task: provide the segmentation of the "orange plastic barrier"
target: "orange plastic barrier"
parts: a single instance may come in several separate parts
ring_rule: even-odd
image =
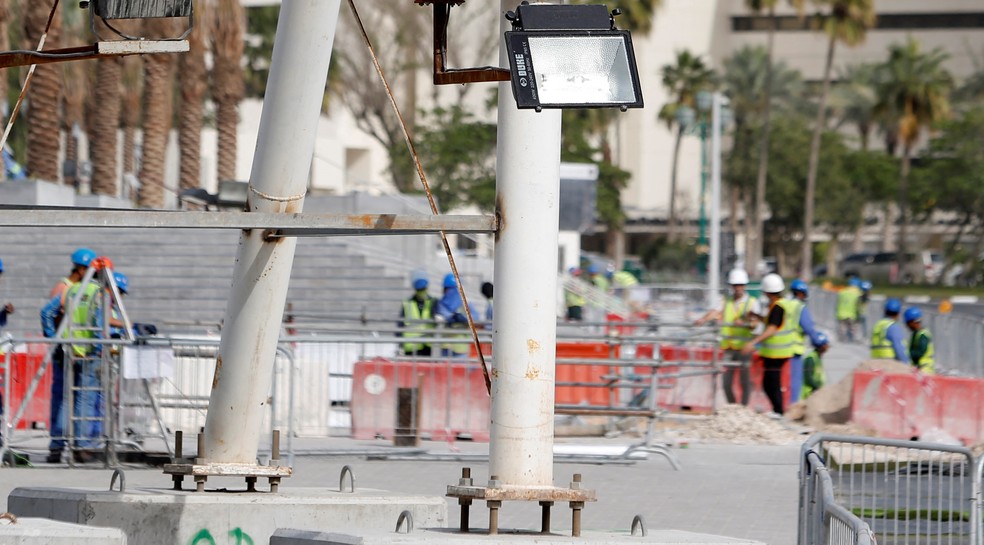
[[[32,352],[30,353],[11,353],[0,356],[0,360],[9,361],[11,368],[11,401],[10,405],[12,412],[16,412],[21,405],[26,396],[29,385],[43,362],[44,353]],[[51,367],[46,371],[28,403],[27,408],[18,424],[16,429],[41,428],[47,428],[50,415]],[[0,369],[0,384],[1,386],[5,375]],[[0,395],[5,391],[0,387]],[[8,419],[14,415],[5,415]]]
[[[392,438],[397,424],[397,389],[402,388],[418,388],[420,412],[416,426],[420,435],[435,440],[452,440],[466,435],[476,441],[489,441],[490,399],[487,393],[481,366],[477,363],[437,362],[395,362],[381,358],[371,360],[358,362],[354,365],[351,407],[353,437],[357,439]]]
[[[886,373],[879,371],[855,371],[851,403],[852,421],[874,430],[884,437],[907,439],[917,438],[932,429],[941,429],[967,445],[979,444],[984,438],[984,379],[925,375],[920,373]]]

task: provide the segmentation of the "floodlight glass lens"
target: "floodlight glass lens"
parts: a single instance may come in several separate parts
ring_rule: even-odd
[[[636,99],[626,41],[622,36],[559,37],[555,36],[534,37],[529,36],[530,53],[537,80],[537,86],[541,104],[573,104],[634,103]]]

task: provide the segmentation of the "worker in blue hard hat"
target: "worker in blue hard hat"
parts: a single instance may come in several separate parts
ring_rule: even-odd
[[[871,359],[894,359],[904,363],[909,363],[908,354],[904,347],[902,326],[897,322],[902,309],[902,303],[897,299],[891,298],[886,301],[884,308],[884,317],[876,323],[873,329],[870,346],[871,350],[870,355]]]
[[[404,339],[401,350],[404,355],[413,356],[428,357],[432,355],[432,344],[418,339],[433,334],[434,326],[434,314],[437,304],[437,299],[429,295],[428,291],[429,281],[423,273],[414,274],[411,284],[414,292],[408,299],[404,300],[400,313],[400,320],[397,325],[402,331],[396,334]]]
[[[823,368],[822,360],[822,356],[829,347],[829,339],[824,333],[818,332],[817,336],[814,340],[814,349],[803,358],[803,373],[802,398],[806,399],[814,392],[820,389],[826,383],[826,374]]]
[[[922,325],[923,313],[919,307],[911,307],[906,309],[903,315],[903,320],[912,332],[909,348],[909,354],[911,359],[911,363],[924,373],[929,374],[934,374],[934,347],[931,333]]]
[[[794,355],[790,361],[790,402],[797,402],[801,396],[801,387],[804,382],[804,355],[808,352],[806,343],[807,337],[815,348],[818,344],[821,333],[816,329],[813,317],[806,303],[809,293],[809,287],[807,283],[799,278],[790,283],[791,300],[788,306],[790,311],[789,319],[793,320],[796,330],[796,343],[794,347]]]
[[[566,320],[579,322],[583,320],[583,309],[587,302],[585,295],[585,284],[582,278],[582,269],[574,267],[570,267],[568,271],[570,278],[565,280],[564,287],[564,297],[566,309]]]
[[[848,285],[839,291],[836,304],[835,315],[838,325],[838,338],[843,342],[854,342],[858,339],[856,329],[859,302],[862,294],[861,287],[861,281],[855,276],[851,276],[848,282]]]
[[[435,318],[439,323],[443,323],[447,329],[462,330],[468,330],[468,318],[463,301],[458,291],[457,282],[453,273],[447,273],[442,283],[444,291],[443,295],[438,301],[435,312]],[[445,333],[445,341],[441,343],[441,355],[447,357],[467,357],[471,346],[469,340],[470,336],[467,331]],[[477,312],[473,306],[468,306],[472,316],[477,316]]]
[[[869,334],[868,327],[867,314],[868,304],[870,300],[873,284],[869,281],[861,281],[860,283],[861,295],[858,301],[857,321],[861,334],[861,338],[867,338]]]

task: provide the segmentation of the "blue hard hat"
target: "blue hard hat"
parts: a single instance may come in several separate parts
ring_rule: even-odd
[[[427,288],[429,284],[428,279],[424,278],[418,278],[413,281],[412,285],[415,290],[422,290]]]
[[[96,258],[97,256],[96,252],[88,248],[81,247],[75,250],[71,255],[71,260],[73,264],[84,267],[88,267],[92,260]]]
[[[588,268],[588,273],[591,274],[597,274],[599,271],[598,266],[594,264],[590,264]]]
[[[851,277],[848,282],[848,285],[860,288],[862,284],[860,279],[856,277]]]
[[[124,274],[120,272],[114,272],[113,274],[114,280],[117,286],[122,293],[128,293],[128,277]]]
[[[444,276],[443,282],[443,286],[445,289],[450,288],[457,288],[457,283],[453,273],[449,273]]]
[[[906,323],[911,322],[920,321],[923,316],[921,309],[917,307],[911,307],[906,309],[903,316]]]
[[[829,344],[829,339],[827,335],[821,332],[818,332],[815,339],[814,346],[817,347],[825,346]]]
[[[873,288],[873,284],[869,281],[862,281],[860,285],[860,287],[863,291],[867,292],[872,290]]]
[[[891,298],[886,300],[884,308],[885,313],[890,314],[897,314],[901,311],[902,305],[900,300],[895,298]]]
[[[791,282],[790,287],[791,291],[805,293],[803,294],[808,294],[809,290],[808,288],[808,284],[804,281],[800,279],[796,279]]]
[[[0,273],[4,272],[4,269],[2,260],[0,260]]]

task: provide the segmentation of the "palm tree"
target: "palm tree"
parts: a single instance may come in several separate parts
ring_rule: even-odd
[[[867,29],[874,25],[875,15],[873,0],[814,0],[818,5],[829,7],[829,11],[821,17],[821,26],[828,36],[828,46],[823,76],[823,80],[811,145],[809,164],[805,194],[804,219],[801,262],[801,275],[808,281],[812,274],[812,252],[811,234],[813,228],[816,184],[822,134],[825,129],[826,104],[829,92],[831,72],[836,45],[838,41],[852,47],[863,42],[866,36]]]
[[[175,56],[166,54],[144,55],[143,132],[142,159],[139,173],[140,187],[138,202],[142,207],[162,208],[164,204],[164,163],[168,141],[172,123]],[[169,19],[148,19],[145,23],[145,36],[167,36],[173,33],[173,21]]]
[[[140,126],[143,109],[141,105],[143,90],[143,60],[138,56],[124,57],[122,75],[123,89],[121,98],[122,102],[122,125],[123,129],[122,164],[121,170],[124,175],[137,173],[136,154],[136,139],[137,131]]]
[[[831,90],[830,101],[833,108],[838,114],[840,124],[852,125],[858,132],[860,149],[866,152],[869,148],[870,133],[877,123],[877,117],[875,109],[877,102],[878,69],[877,65],[869,63],[862,63],[848,66],[840,72],[837,86]]]
[[[66,137],[65,162],[75,166],[75,173],[65,179],[65,183],[71,185],[77,185],[79,158],[78,141],[75,135],[84,125],[85,119],[85,105],[89,93],[90,83],[85,64],[78,62],[71,62],[62,64],[63,74],[63,84],[64,130]]]
[[[668,129],[675,132],[674,150],[672,158],[669,209],[669,225],[668,238],[671,242],[675,240],[677,219],[676,212],[677,176],[679,152],[683,136],[688,127],[677,122],[677,113],[684,107],[694,109],[696,92],[711,88],[715,78],[713,70],[708,67],[700,56],[696,56],[687,50],[679,50],[676,55],[675,63],[664,65],[661,70],[662,83],[671,99],[661,109],[658,115],[659,119],[666,123]]]
[[[200,22],[207,20],[206,2],[199,0],[194,7],[199,23],[188,37],[190,50],[179,58],[180,95],[179,128],[180,167],[179,180],[179,189],[192,189],[201,186],[200,160],[201,134],[204,123],[204,99],[207,92],[207,72],[205,60],[207,45],[204,30],[208,26]]]
[[[214,61],[212,73],[212,96],[216,105],[216,122],[218,137],[218,180],[234,180],[236,175],[237,149],[238,108],[245,91],[245,83],[242,63],[244,48],[244,39],[245,13],[239,0],[215,0],[213,16],[209,17],[210,25],[210,38]]]
[[[911,38],[904,44],[897,44],[890,47],[889,59],[883,66],[883,77],[879,91],[878,111],[894,113],[899,144],[903,150],[898,192],[899,222],[898,251],[900,271],[905,264],[907,244],[908,181],[911,168],[912,151],[924,128],[931,126],[949,116],[950,107],[949,96],[954,84],[953,78],[943,65],[949,56],[939,47],[922,53],[918,42]]]
[[[118,132],[121,109],[122,58],[110,57],[97,60],[95,87],[93,101],[99,106],[90,110],[87,126],[89,130],[90,156],[92,163],[91,189],[94,194],[117,195],[117,164]]]
[[[27,113],[28,137],[27,144],[27,169],[31,176],[37,179],[55,182],[59,180],[61,88],[61,69],[54,65],[37,65],[27,97],[29,107]],[[35,49],[47,25],[53,2],[37,0],[28,4],[25,9],[23,31],[27,49]],[[61,31],[61,19],[57,14],[52,19],[45,43],[45,49],[52,49],[59,46]]]
[[[10,0],[0,0],[0,51],[6,51],[10,50],[10,37],[8,25],[11,23],[12,16]],[[7,96],[8,92],[7,73],[0,73],[0,112],[4,112],[8,111]],[[6,180],[6,168],[0,168],[0,181]],[[0,121],[6,122],[5,115],[0,116]]]

